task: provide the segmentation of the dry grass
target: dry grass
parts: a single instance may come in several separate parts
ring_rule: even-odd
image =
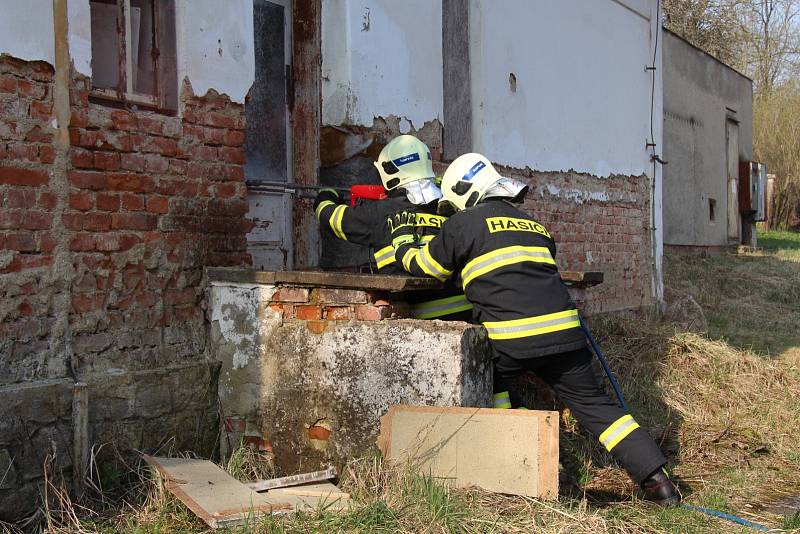
[[[709,336],[690,333],[645,317],[615,316],[596,321],[593,329],[618,375],[633,412],[668,453],[688,503],[719,509],[775,527],[800,527],[800,516],[784,515],[768,504],[800,493],[800,358],[793,356],[800,351],[800,303],[779,296],[800,286],[800,239],[797,250],[781,248],[750,256],[667,257],[667,284],[689,293],[706,309],[710,327]],[[388,466],[375,456],[353,460],[344,471],[340,485],[352,494],[356,507],[339,515],[322,511],[268,519],[236,530],[242,533],[374,532],[427,533],[473,532],[544,533],[746,532],[727,523],[681,509],[657,509],[638,500],[629,479],[591,439],[570,423],[562,429],[562,460],[578,483],[564,485],[558,503],[498,495],[476,490],[456,490],[405,468]],[[43,523],[53,532],[205,533],[208,529],[141,466],[131,466],[133,488],[93,509],[80,509],[66,502],[46,508]],[[271,465],[246,449],[238,451],[227,468],[241,479],[269,477]],[[50,493],[65,501],[65,493]]]

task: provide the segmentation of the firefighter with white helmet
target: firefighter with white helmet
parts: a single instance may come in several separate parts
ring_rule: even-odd
[[[559,275],[555,260],[556,244],[546,228],[516,206],[524,199],[527,188],[522,182],[500,176],[486,157],[473,153],[460,156],[446,170],[441,185],[443,196],[439,203],[439,213],[453,213],[443,225],[438,235],[426,243],[417,242],[413,230],[415,214],[400,212],[389,219],[398,262],[411,274],[429,276],[442,281],[457,277],[473,307],[474,322],[483,324],[487,331],[494,361],[495,408],[519,407],[519,396],[508,394],[514,379],[527,371],[535,373],[553,388],[581,425],[597,437],[642,488],[645,498],[663,504],[679,502],[677,490],[664,471],[666,458],[646,431],[608,396],[594,374],[589,351],[577,311]]]
[[[371,251],[371,267],[381,274],[406,274],[400,265],[396,263],[391,233],[386,218],[399,210],[417,213],[414,231],[420,242],[427,242],[436,234],[446,218],[436,213],[441,191],[435,183],[431,154],[426,144],[411,135],[401,135],[391,140],[383,149],[375,165],[389,197],[381,200],[361,200],[354,206],[348,206],[334,189],[321,190],[314,203],[315,214],[322,228],[333,233],[339,239],[369,247]],[[423,319],[470,320],[472,306],[466,299],[461,290],[450,285],[442,290],[414,292],[408,295],[412,317]]]

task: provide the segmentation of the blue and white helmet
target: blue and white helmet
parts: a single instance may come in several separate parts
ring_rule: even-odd
[[[527,187],[523,182],[501,176],[485,156],[475,153],[467,153],[456,158],[448,167],[444,174],[441,187],[443,197],[439,202],[439,212],[459,211],[473,206],[486,197],[497,197],[516,198],[520,196]]]

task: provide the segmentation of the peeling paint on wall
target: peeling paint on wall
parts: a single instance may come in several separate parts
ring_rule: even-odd
[[[22,2],[15,0],[0,0],[0,54],[6,54],[29,61],[45,61],[52,65],[55,63],[55,53],[53,19],[53,0],[29,0]]]
[[[189,79],[195,94],[204,95],[212,88],[219,93],[228,95],[232,101],[243,103],[255,77],[255,62],[253,46],[254,33],[253,24],[253,3],[248,0],[227,0],[222,10],[219,2],[215,0],[179,0],[176,4],[178,26],[179,80]]]
[[[322,75],[323,125],[351,124],[369,126],[374,118],[395,115],[405,118],[409,124],[402,127],[408,131],[414,126],[443,117],[443,70],[441,48],[441,0],[407,0],[401,3],[389,0],[325,0],[322,11],[322,50],[323,54]]]

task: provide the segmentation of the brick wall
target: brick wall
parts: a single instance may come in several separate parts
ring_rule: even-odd
[[[90,80],[74,76],[69,87],[69,143],[57,143],[53,67],[41,62],[28,63],[4,56],[0,60],[0,396],[31,396],[11,413],[0,407],[0,468],[13,467],[0,489],[0,518],[23,510],[9,497],[33,495],[47,440],[30,440],[34,435],[56,435],[62,467],[70,464],[71,440],[59,402],[57,413],[41,413],[36,384],[64,378],[89,381],[92,442],[118,439],[137,448],[152,449],[174,435],[173,447],[209,452],[216,437],[216,365],[205,361],[206,331],[203,314],[203,267],[249,264],[245,237],[249,227],[243,167],[244,107],[212,92],[200,98],[186,84],[182,89],[181,112],[175,116],[140,110],[135,111],[89,101]],[[70,388],[55,388],[69,396]]]
[[[604,273],[604,283],[584,290],[585,308],[589,314],[645,307],[653,304],[652,283],[652,250],[650,234],[649,177],[615,176],[605,178],[567,173],[522,172],[500,168],[500,173],[525,181],[531,188],[522,208],[546,227],[557,243],[557,261],[560,269],[575,271],[600,271]]]

